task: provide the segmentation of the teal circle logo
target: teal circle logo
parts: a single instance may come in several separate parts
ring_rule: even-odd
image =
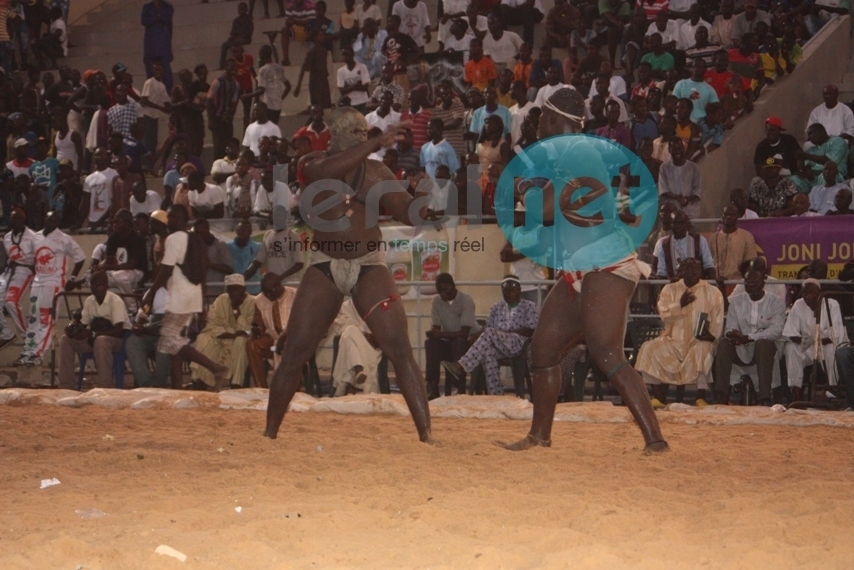
[[[494,203],[498,223],[510,243],[521,253],[540,265],[563,271],[588,271],[607,267],[631,255],[649,235],[656,220],[658,209],[658,189],[650,171],[639,157],[625,147],[605,138],[583,134],[564,134],[541,140],[524,149],[511,160],[498,180]]]

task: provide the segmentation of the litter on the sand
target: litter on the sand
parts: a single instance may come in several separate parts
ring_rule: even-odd
[[[181,562],[186,562],[187,556],[171,547],[166,545],[160,545],[156,548],[155,553],[172,557],[177,559]]]
[[[56,478],[53,478],[49,479],[45,479],[41,480],[40,487],[40,489],[45,489],[45,488],[61,484],[59,480]]]

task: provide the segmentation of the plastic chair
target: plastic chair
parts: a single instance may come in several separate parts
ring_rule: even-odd
[[[518,398],[526,399],[526,384],[528,391],[532,393],[532,386],[528,363],[528,348],[530,344],[530,339],[526,339],[520,353],[513,357],[498,359],[499,366],[510,366],[514,384],[514,392]],[[471,374],[471,379],[469,389],[469,395],[487,394],[485,375],[482,365],[479,365]]]
[[[126,349],[126,342],[130,335],[127,331],[123,336],[120,350],[113,353],[113,374],[115,382],[115,387],[119,389],[123,389],[123,380],[125,371]],[[77,390],[81,392],[85,373],[86,362],[90,359],[94,360],[94,352],[79,353],[79,359],[80,365],[78,375]]]

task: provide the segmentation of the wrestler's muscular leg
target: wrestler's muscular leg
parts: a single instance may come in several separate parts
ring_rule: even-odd
[[[415,423],[420,441],[432,443],[432,437],[429,410],[426,391],[421,371],[415,360],[409,339],[407,320],[403,304],[399,300],[389,304],[387,310],[377,306],[367,317],[366,321],[380,348],[393,365],[399,386]],[[397,293],[397,287],[392,276],[385,266],[372,266],[361,275],[352,293],[354,305],[360,315],[365,315],[378,303]]]
[[[546,446],[550,445],[550,437],[555,409],[561,386],[560,357],[566,348],[581,341],[582,337],[581,321],[580,296],[576,293],[572,302],[570,285],[559,279],[544,301],[530,347],[530,356],[532,365],[533,401],[534,407],[532,425],[526,438],[504,447],[516,451],[539,445]]]
[[[331,280],[315,267],[309,267],[306,271],[295,296],[287,327],[288,335],[283,348],[282,358],[272,377],[268,402],[267,421],[264,436],[275,439],[290,402],[300,386],[303,367],[315,353],[319,344],[323,340],[340,309],[343,297]]]
[[[594,272],[586,275],[582,285],[581,308],[585,339],[593,361],[606,374],[614,374],[609,380],[617,389],[641,429],[646,444],[645,453],[666,451],[668,447],[663,438],[660,427],[641,376],[636,370],[626,363],[623,347],[627,308],[634,290],[634,283],[607,272]]]

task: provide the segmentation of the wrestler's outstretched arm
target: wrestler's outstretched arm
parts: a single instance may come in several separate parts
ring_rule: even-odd
[[[390,127],[381,135],[349,148],[330,154],[326,152],[309,153],[300,159],[300,167],[302,167],[306,185],[321,179],[342,179],[352,174],[360,164],[366,160],[369,155],[395,143],[404,132],[409,123],[405,122]]]

